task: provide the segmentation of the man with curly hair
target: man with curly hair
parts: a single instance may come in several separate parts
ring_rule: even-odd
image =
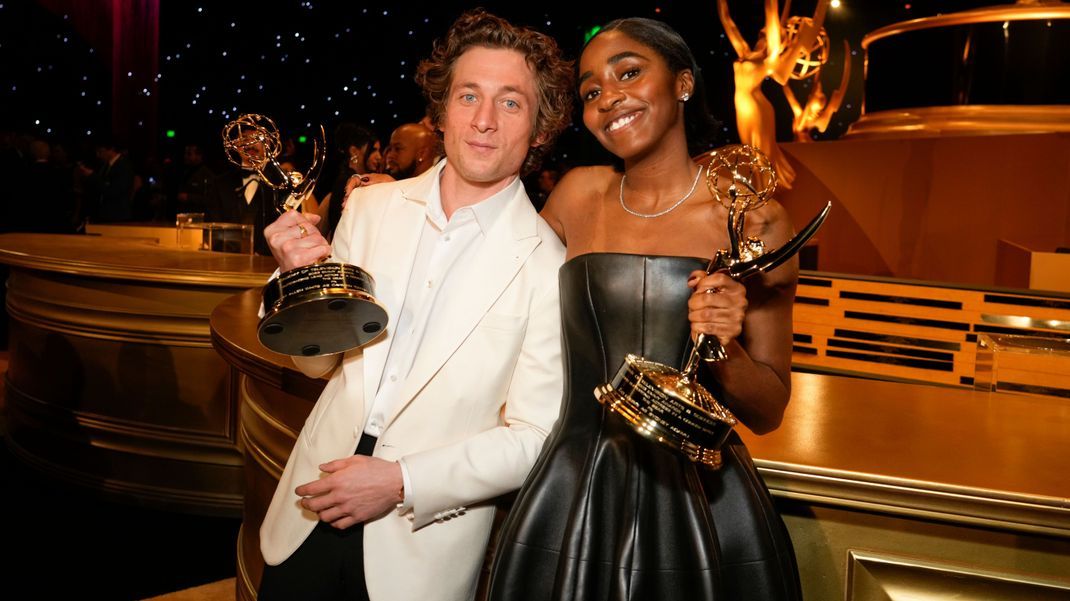
[[[337,228],[332,248],[318,233],[314,217],[288,211],[264,231],[282,272],[327,257],[362,266],[376,277],[376,296],[391,318],[385,334],[364,347],[338,356],[293,359],[304,374],[331,377],[296,441],[261,529],[261,548],[266,564],[259,599],[467,600],[473,598],[495,511],[492,500],[521,486],[558,414],[562,390],[557,273],[565,251],[553,231],[535,214],[518,176],[536,167],[540,154],[569,122],[573,71],[551,38],[478,10],[462,15],[418,69],[417,78],[429,102],[432,122],[441,134],[446,158],[419,177],[355,189]]]

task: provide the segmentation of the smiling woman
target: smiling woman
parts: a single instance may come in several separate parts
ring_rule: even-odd
[[[545,601],[739,599],[798,600],[799,584],[790,539],[742,442],[733,433],[722,449],[724,465],[718,472],[705,469],[637,435],[625,421],[605,411],[592,396],[631,352],[668,366],[681,366],[689,348],[689,334],[715,334],[727,349],[729,360],[702,367],[698,378],[754,432],[768,432],[778,426],[790,394],[791,311],[798,270],[794,261],[743,286],[722,274],[706,275],[702,258],[728,246],[727,213],[698,182],[703,169],[690,158],[702,150],[714,123],[705,106],[702,78],[683,39],[665,24],[642,18],[611,22],[586,45],[578,65],[584,125],[605,148],[624,161],[624,174],[607,167],[573,168],[554,189],[542,214],[567,245],[568,260],[560,273],[563,335],[566,353],[566,394],[561,416],[503,529],[491,585],[491,599]],[[773,202],[749,214],[748,233],[781,247],[792,229],[781,206]]]

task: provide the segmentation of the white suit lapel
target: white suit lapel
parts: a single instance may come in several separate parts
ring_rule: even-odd
[[[464,291],[449,298],[439,298],[436,318],[429,323],[413,365],[400,394],[394,413],[387,418],[387,427],[439,370],[463,342],[509,285],[540,241],[537,235],[536,214],[521,185],[490,230],[479,248],[474,261],[455,273],[453,277],[459,277],[453,289]]]

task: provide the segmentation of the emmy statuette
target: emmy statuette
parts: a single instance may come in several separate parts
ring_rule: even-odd
[[[273,351],[290,355],[314,356],[343,352],[368,343],[384,331],[388,321],[387,313],[374,297],[374,278],[360,267],[344,263],[322,261],[285,272],[268,282],[263,291],[264,315],[259,324],[258,337],[263,345]],[[283,193],[284,199],[278,208],[280,213],[298,209],[313,188],[323,166],[326,144],[322,127],[315,145],[312,165],[306,173],[285,170],[277,160],[281,146],[278,129],[270,118],[256,114],[244,114],[225,126],[222,133],[224,146],[229,160],[244,170],[255,172],[264,185]]]
[[[696,379],[699,360],[710,363],[726,360],[727,355],[717,338],[698,335],[683,371],[629,354],[611,381],[595,389],[595,397],[607,408],[627,421],[637,433],[685,456],[696,463],[711,469],[718,469],[721,465],[720,447],[738,420]],[[744,237],[745,214],[766,204],[776,188],[776,174],[768,158],[760,151],[750,145],[731,145],[712,151],[705,172],[707,186],[716,200],[728,210],[728,234],[731,248],[718,251],[707,266],[707,274],[722,270],[735,280],[741,280],[773,269],[794,256],[822,225],[830,210],[831,202],[802,230],[781,248],[766,252],[764,243],[756,237]]]

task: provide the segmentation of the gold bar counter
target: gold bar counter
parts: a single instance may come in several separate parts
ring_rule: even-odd
[[[1070,400],[801,373],[793,373],[794,394],[781,428],[762,438],[740,429],[767,483],[773,491],[791,533],[800,566],[806,600],[991,599],[1070,599]],[[244,521],[239,540],[237,598],[253,599],[262,568],[257,531],[297,433],[326,381],[307,379],[294,369],[289,359],[260,347],[255,334],[259,296],[253,291],[225,300],[211,315],[213,343],[236,371],[240,401],[239,437],[245,457],[246,495]]]
[[[127,501],[164,509],[209,515],[239,516],[242,510],[242,456],[237,444],[237,396],[229,366],[212,348],[209,326],[210,312],[221,300],[265,282],[276,266],[272,258],[165,248],[143,240],[105,236],[0,234],[0,262],[8,265],[7,302],[10,332],[5,411],[8,445],[18,460],[55,478]]]

